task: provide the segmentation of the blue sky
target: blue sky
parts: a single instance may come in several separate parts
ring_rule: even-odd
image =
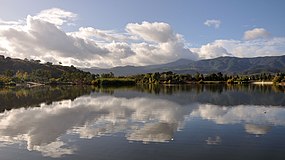
[[[55,8],[76,14],[71,20],[60,25],[56,24],[57,28],[70,36],[69,33],[79,31],[80,27],[86,28],[90,27],[106,33],[112,31],[112,34],[121,35],[135,36],[140,38],[124,41],[120,40],[113,43],[127,43],[130,50],[135,53],[123,53],[123,56],[116,56],[121,60],[116,62],[110,58],[110,47],[106,53],[96,54],[94,58],[107,61],[110,65],[99,62],[91,62],[77,57],[71,54],[72,59],[66,60],[66,64],[76,63],[84,61],[86,66],[101,66],[106,67],[129,64],[134,65],[142,65],[159,63],[163,63],[182,58],[198,59],[213,58],[220,56],[232,56],[245,57],[247,54],[249,57],[273,55],[281,55],[285,54],[283,45],[285,34],[285,1],[281,0],[182,0],[102,0],[86,0],[82,1],[60,0],[26,0],[25,3],[13,0],[2,0],[0,8],[0,21],[7,26],[7,21],[24,21],[23,26],[28,23],[27,18],[28,14],[33,17],[40,14],[44,10]],[[52,48],[48,51],[49,56],[37,55],[38,54],[28,55],[25,53],[18,53],[14,50],[5,49],[5,46],[0,47],[5,55],[21,57],[21,54],[29,58],[33,57],[38,59],[54,61],[59,58],[64,58],[67,54],[57,53],[62,51],[53,47],[43,46],[37,50],[42,52],[42,48]],[[171,44],[165,41],[155,41],[150,37],[146,37],[146,30],[142,31],[142,28],[151,28],[152,30],[149,34],[156,34],[157,27],[167,24],[171,29],[168,36],[176,38],[171,40]],[[149,48],[150,47],[162,47],[166,45],[172,45],[169,52],[177,52],[170,56],[171,53],[161,54],[157,51],[151,50],[152,54],[144,53],[140,53],[141,49],[136,49],[139,47]],[[107,45],[107,41],[98,41],[98,35],[93,35],[88,37],[104,50],[107,47],[100,44]],[[2,36],[7,41],[12,39],[6,31]],[[141,26],[130,26],[135,28],[127,30],[127,24],[137,24]],[[183,49],[188,49],[195,55],[187,56],[188,52]],[[249,49],[253,53],[240,53]],[[156,62],[152,59],[158,57],[163,57]],[[252,31],[247,33],[250,38],[246,38],[245,31]],[[29,50],[21,48],[17,52]],[[177,38],[177,33],[183,37],[184,38]],[[86,40],[87,37],[76,37]],[[164,23],[159,25],[154,25],[154,23]],[[164,32],[158,32],[161,34],[167,34]],[[274,42],[275,48],[271,48]],[[255,45],[254,49],[249,46]],[[62,15],[62,19],[67,18]],[[108,57],[103,55],[108,53]],[[205,24],[208,19],[208,25]],[[143,22],[148,24],[142,25]],[[117,48],[119,44],[115,44]],[[148,45],[141,45],[145,43]],[[168,52],[164,50],[161,52]]]

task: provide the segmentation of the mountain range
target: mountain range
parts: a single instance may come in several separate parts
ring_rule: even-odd
[[[95,74],[107,73],[112,72],[117,76],[123,76],[139,74],[147,73],[171,71],[180,74],[192,74],[197,72],[205,74],[211,73],[215,73],[220,72],[230,74],[245,74],[266,73],[270,73],[285,72],[285,55],[281,56],[274,56],[260,57],[248,58],[226,57],[220,57],[212,59],[207,59],[195,61],[187,59],[180,59],[176,61],[169,63],[156,65],[140,66],[122,66],[105,69],[99,68],[84,68],[83,71],[88,71]]]
[[[175,73],[182,74],[193,74],[197,72],[205,74],[211,73],[215,73],[220,72],[228,74],[245,74],[266,73],[270,73],[285,72],[285,55],[281,56],[272,56],[262,57],[248,58],[226,57],[220,57],[212,59],[208,59],[195,61],[187,59],[180,59],[176,61],[169,63],[156,65],[140,66],[122,66],[111,68],[106,69],[100,68],[84,68],[78,69],[72,66],[53,65],[50,63],[41,64],[39,60],[24,60],[11,58],[0,55],[0,74],[7,70],[12,70],[16,72],[18,70],[24,71],[30,73],[34,70],[40,69],[44,70],[48,70],[56,77],[60,75],[64,72],[82,72],[81,70],[89,72],[96,74],[107,73],[113,72],[116,76],[123,76],[140,74],[147,73],[162,72],[171,71]]]

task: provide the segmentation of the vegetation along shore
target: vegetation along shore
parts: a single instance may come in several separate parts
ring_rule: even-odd
[[[285,85],[285,73],[270,73],[240,74],[224,74],[220,72],[203,74],[198,72],[194,74],[179,74],[171,71],[139,74],[126,76],[116,76],[111,72],[107,73],[95,74],[78,69],[73,66],[63,66],[60,64],[53,64],[49,62],[45,63],[42,63],[38,60],[30,60],[26,59],[24,60],[1,56],[0,59],[0,85],[26,85],[30,86],[47,85],[112,85],[119,86],[124,85],[147,84],[187,84],[191,83],[204,84],[216,84],[220,83],[241,84],[247,83],[262,84]]]

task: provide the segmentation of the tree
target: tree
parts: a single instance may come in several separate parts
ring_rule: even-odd
[[[159,83],[160,77],[160,73],[158,72],[153,73],[151,76],[153,84],[154,83]]]
[[[28,78],[28,73],[26,72],[21,71],[17,71],[16,74],[16,78],[17,78],[22,81],[26,81]]]
[[[201,74],[198,72],[196,72],[195,76],[194,74],[194,79],[197,81],[204,80],[204,78],[203,74]]]
[[[221,81],[225,79],[223,79],[223,74],[220,72],[218,72],[217,75],[217,80]]]
[[[5,70],[4,73],[5,76],[12,77],[14,75],[14,71],[12,70]]]
[[[50,81],[48,80],[52,77],[51,75],[51,71],[42,69],[37,69],[33,71],[32,71],[31,75],[31,79],[35,81],[46,82]]]
[[[112,72],[108,73],[102,73],[101,76],[103,78],[114,78],[114,73]]]
[[[281,82],[282,78],[281,76],[276,75],[273,79],[272,81],[274,84],[279,83]]]
[[[51,67],[52,63],[53,62],[46,62],[46,65],[50,65]]]

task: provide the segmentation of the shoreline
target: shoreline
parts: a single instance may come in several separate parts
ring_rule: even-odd
[[[263,85],[274,85],[274,83],[270,81],[263,81],[259,82],[261,81],[255,81],[257,82],[253,82],[250,84]],[[279,84],[275,84],[277,85],[281,85],[281,83],[277,83]]]
[[[285,84],[284,82],[278,83],[274,83],[270,81],[260,81],[244,82],[240,82],[228,83],[225,81],[203,81],[202,83],[194,81],[189,81],[185,83],[160,83],[156,85],[163,85],[227,85],[245,85],[249,84],[254,85],[264,85],[281,86],[285,86]],[[125,85],[121,85],[105,84],[96,85],[92,84],[81,84],[63,83],[54,84],[48,83],[42,83],[31,82],[27,83],[17,83],[12,85],[10,84],[4,84],[0,85],[0,87],[10,86],[13,87],[27,87],[31,88],[41,86],[47,86],[51,85],[52,86],[62,86],[67,85],[78,86],[82,85],[97,86],[125,86],[147,84],[145,85],[154,84],[152,83],[137,83]]]

